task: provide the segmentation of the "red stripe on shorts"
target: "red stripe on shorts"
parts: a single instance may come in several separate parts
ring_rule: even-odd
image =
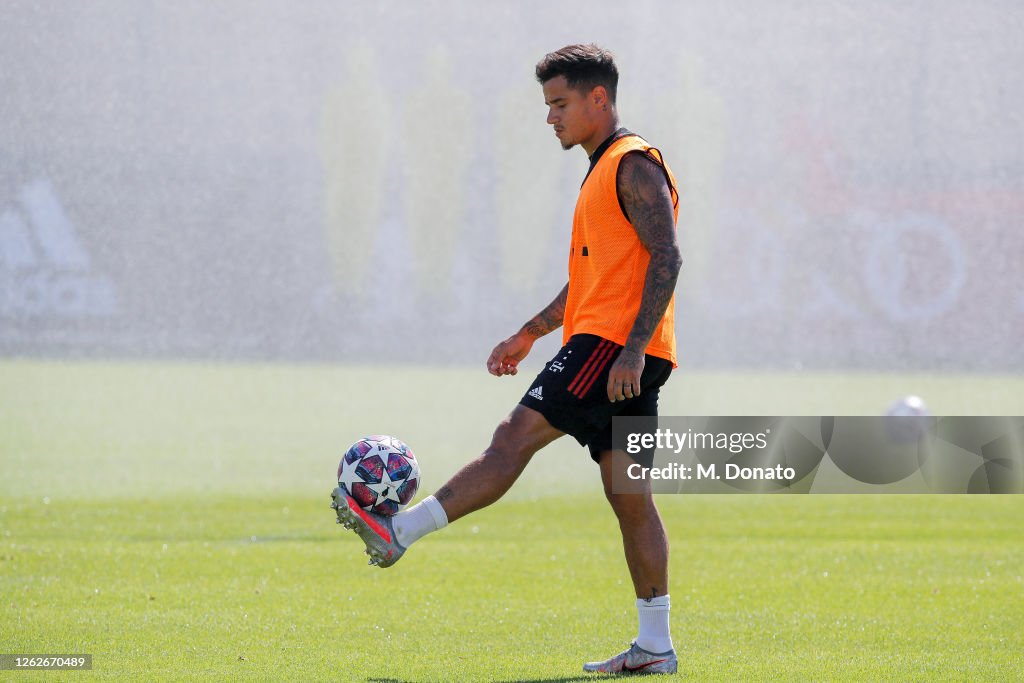
[[[608,342],[602,339],[592,352],[568,388],[570,392],[575,393],[574,389],[583,379],[591,367],[596,361],[600,352]]]
[[[617,346],[613,343],[609,342],[608,346],[603,352],[601,357],[590,373],[590,377],[586,381],[585,386],[578,388],[575,394],[581,398],[589,391],[598,377],[611,359],[615,352]]]

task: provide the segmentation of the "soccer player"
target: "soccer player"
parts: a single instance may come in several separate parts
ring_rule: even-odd
[[[565,151],[581,145],[591,161],[576,204],[569,255],[569,282],[548,306],[494,348],[487,361],[487,371],[496,376],[514,375],[536,340],[562,326],[564,346],[545,366],[513,411],[497,428],[488,448],[430,497],[392,517],[381,517],[361,510],[340,487],[332,494],[339,521],[356,531],[366,545],[373,565],[391,567],[416,540],[498,500],[512,485],[538,450],[567,433],[587,446],[600,471],[607,499],[619,522],[627,564],[636,592],[640,632],[629,649],[607,660],[585,664],[584,670],[608,673],[673,673],[678,666],[669,630],[668,541],[649,487],[631,493],[614,489],[631,457],[650,467],[653,452],[632,456],[612,449],[612,416],[656,416],[659,390],[676,365],[674,326],[674,289],[682,261],[676,235],[678,196],[675,179],[656,148],[619,125],[616,107],[617,69],[611,53],[595,45],[571,45],[546,55],[535,68],[548,111],[547,120]]]

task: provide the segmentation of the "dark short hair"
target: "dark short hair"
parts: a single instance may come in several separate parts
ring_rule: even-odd
[[[594,44],[576,44],[567,46],[546,55],[536,66],[536,79],[542,84],[559,76],[564,76],[570,88],[588,93],[596,86],[604,86],[611,101],[615,103],[618,78],[618,71],[612,53]]]

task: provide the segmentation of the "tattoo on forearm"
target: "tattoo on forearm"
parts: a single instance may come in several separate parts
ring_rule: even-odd
[[[682,261],[676,237],[674,214],[671,193],[664,172],[654,162],[639,154],[631,154],[622,159],[618,181],[618,190],[627,214],[641,242],[650,255],[650,259],[642,293],[640,309],[626,344],[626,349],[642,353],[666,310],[674,291]]]
[[[562,326],[563,322],[568,292],[568,284],[567,284],[551,303],[524,325],[522,329],[532,337],[539,338]]]

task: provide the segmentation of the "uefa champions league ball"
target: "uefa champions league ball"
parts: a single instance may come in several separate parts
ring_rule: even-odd
[[[400,440],[390,436],[376,435],[362,438],[350,447],[340,461],[338,469],[338,482],[363,510],[385,516],[391,516],[404,509],[416,495],[421,477],[418,463],[412,450]]]

